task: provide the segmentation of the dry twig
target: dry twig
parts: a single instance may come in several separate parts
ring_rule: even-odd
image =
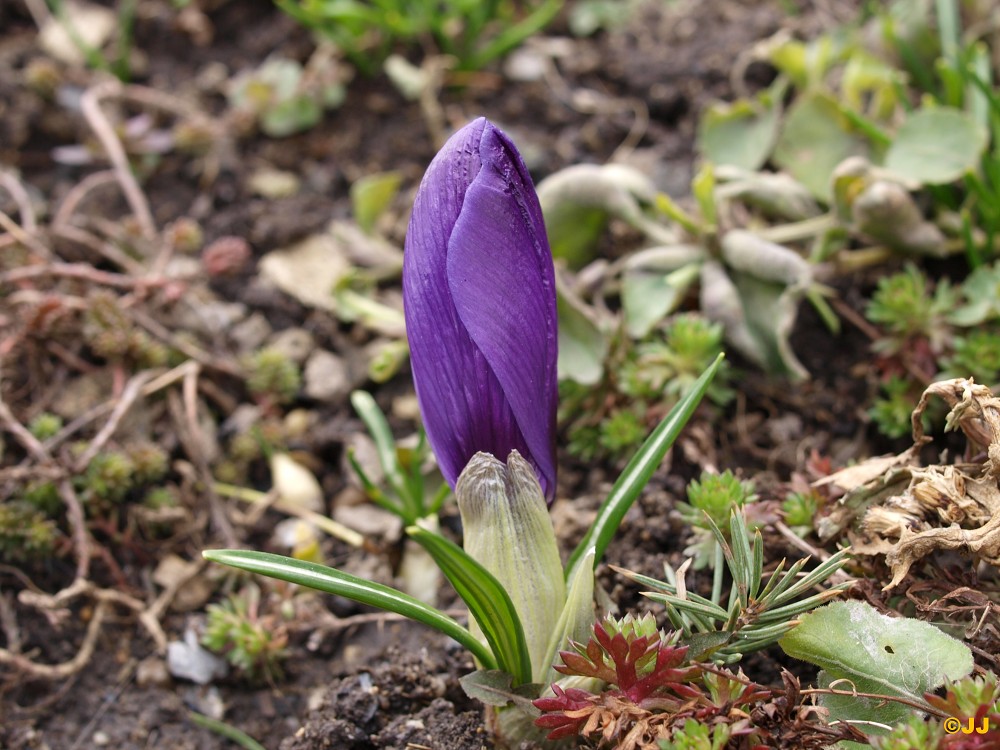
[[[90,88],[81,96],[80,107],[82,113],[104,149],[112,165],[126,199],[138,222],[144,239],[151,241],[155,240],[157,233],[153,217],[146,198],[132,172],[126,152],[112,125],[100,107],[101,99],[113,96],[121,96],[122,84],[113,78]]]
[[[149,379],[151,374],[149,371],[142,371],[130,379],[117,401],[108,420],[77,460],[74,467],[74,472],[81,472],[85,469],[113,435],[130,408],[142,393],[142,388]]]

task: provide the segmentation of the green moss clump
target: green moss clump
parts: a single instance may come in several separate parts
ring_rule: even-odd
[[[254,353],[247,362],[247,386],[252,395],[259,399],[267,399],[280,404],[289,403],[295,398],[302,384],[301,374],[298,366],[282,352],[275,349],[264,348]]]
[[[20,500],[12,500],[0,504],[0,560],[15,564],[44,559],[51,556],[58,534],[56,524],[37,508],[30,503]]]

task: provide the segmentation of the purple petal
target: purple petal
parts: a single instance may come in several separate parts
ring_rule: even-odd
[[[481,118],[455,134],[435,157],[419,189],[406,239],[403,279],[405,312],[414,380],[427,434],[445,476],[452,486],[470,458],[480,450],[502,457],[516,449],[533,463],[547,498],[553,496],[555,484],[556,326],[554,276],[541,213],[528,173],[509,138]]]
[[[555,469],[554,442],[556,394],[556,354],[557,340],[554,271],[540,210],[531,180],[513,144],[502,132],[488,125],[479,146],[483,167],[465,195],[465,203],[449,241],[447,264],[448,281],[459,317],[496,377],[529,451],[522,454],[531,458],[546,490],[554,489]]]

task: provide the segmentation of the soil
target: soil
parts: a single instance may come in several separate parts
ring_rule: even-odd
[[[327,596],[296,602],[281,588],[268,594],[270,607],[293,606],[283,675],[267,683],[232,675],[204,687],[166,674],[162,655],[131,607],[113,602],[105,611],[87,666],[53,679],[0,663],[0,748],[70,750],[93,747],[198,749],[234,746],[192,720],[191,711],[218,716],[270,749],[313,750],[320,748],[477,750],[491,746],[478,704],[464,696],[457,679],[474,668],[465,652],[429,630]],[[623,158],[650,171],[661,189],[684,198],[693,169],[696,122],[707,102],[734,97],[733,61],[779,30],[810,37],[837,21],[823,3],[768,0],[637,3],[622,26],[581,39],[568,35],[565,13],[540,40],[561,50],[552,74],[532,81],[513,80],[499,63],[439,96],[447,130],[482,113],[509,131],[538,179],[569,164]],[[349,187],[359,177],[391,169],[401,173],[404,187],[390,235],[400,239],[408,201],[437,146],[418,103],[407,101],[382,75],[351,80],[344,103],[306,132],[277,140],[251,132],[225,132],[221,149],[196,158],[172,150],[147,160],[141,186],[158,229],[185,218],[201,223],[205,244],[230,235],[247,240],[253,257],[203,282],[220,301],[244,305],[245,318],[259,312],[272,332],[302,326],[322,347],[349,357],[368,343],[358,332],[258,282],[255,260],[350,215]],[[668,466],[659,470],[608,551],[607,562],[652,575],[680,562],[686,534],[674,506],[702,467],[732,468],[755,482],[763,501],[780,500],[779,488],[820,454],[836,464],[894,446],[872,438],[864,413],[876,385],[868,359],[868,339],[851,325],[835,340],[812,311],[804,308],[792,344],[814,378],[796,387],[772,381],[737,359],[739,399],[721,418],[706,406],[693,420]],[[304,61],[314,48],[309,34],[266,0],[196,0],[182,12],[165,0],[138,3],[133,70],[137,85],[179,96],[221,119],[226,107],[221,84],[275,54]],[[36,28],[23,5],[0,3],[0,170],[11,170],[28,189],[30,202],[44,218],[88,175],[108,167],[74,98],[102,78],[84,67],[55,66],[62,98],[45,97],[28,84],[46,58],[38,46]],[[147,604],[161,592],[151,574],[168,554],[197,561],[200,550],[226,542],[206,505],[197,460],[188,454],[173,409],[184,405],[165,399],[139,409],[134,420],[172,453],[171,481],[180,488],[187,517],[164,533],[147,534],[130,521],[91,531],[102,546],[91,562],[89,576],[101,590],[114,589]],[[78,655],[98,605],[95,597],[74,597],[47,609],[27,605],[24,592],[57,592],[73,582],[77,560],[69,537],[51,560],[22,568],[0,565],[0,644],[38,665],[64,664]],[[50,407],[85,373],[106,389],[130,374],[84,357],[79,344],[40,318],[26,324],[12,306],[0,309],[3,401],[22,424]],[[327,498],[357,499],[344,470],[345,444],[362,429],[344,394],[330,401],[302,399],[285,407],[308,409],[312,426],[289,446],[311,457]],[[561,541],[570,550],[616,474],[613,466],[582,464],[564,453],[558,505],[554,509]],[[248,399],[245,387],[224,364],[233,360],[233,343],[217,331],[202,390],[221,426]],[[115,189],[104,188],[79,206],[87,226],[126,240],[138,237],[133,210]],[[375,551],[359,551],[333,539],[323,542],[323,555],[334,564],[390,580],[401,550],[390,534]],[[249,187],[252,173],[264,167],[295,172],[303,186],[293,197],[263,198]],[[239,544],[268,549],[278,512],[247,518],[244,508],[232,510]],[[205,621],[204,602],[160,613],[159,624],[170,641]],[[650,606],[604,565],[598,579],[622,610]],[[114,262],[71,240],[51,238],[61,258],[113,270]],[[387,409],[412,392],[406,372],[385,385],[366,384]],[[88,144],[96,155],[82,167],[54,161],[53,148]],[[20,449],[9,440],[0,487],[5,497],[15,490]],[[736,84],[753,90],[768,83],[774,72],[755,63]],[[844,305],[860,308],[865,279],[851,279],[839,289]],[[781,663],[762,656],[755,679],[776,680]],[[246,481],[267,488],[266,467],[258,461]],[[0,211],[17,217],[17,200],[0,189]],[[782,539],[769,539],[769,560],[789,553]],[[164,310],[169,289],[149,292],[153,309]],[[211,587],[238,584],[201,571]],[[117,118],[137,115],[133,104],[114,110]],[[67,294],[87,296],[83,281]]]

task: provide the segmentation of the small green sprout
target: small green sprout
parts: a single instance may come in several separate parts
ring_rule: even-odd
[[[23,499],[48,517],[54,517],[59,511],[63,504],[55,483],[49,481],[37,480],[31,482],[25,487]]]
[[[972,377],[977,383],[992,386],[1000,382],[1000,329],[984,327],[968,331],[965,335],[953,337],[954,352],[942,362],[945,377]]]
[[[838,596],[849,586],[850,582],[841,583],[819,593],[810,593],[812,588],[826,581],[847,562],[846,551],[838,552],[808,572],[803,572],[809,558],[798,560],[786,570],[784,560],[765,578],[763,567],[763,543],[759,530],[752,535],[744,514],[734,509],[730,514],[728,536],[712,523],[712,533],[733,582],[731,592],[723,597],[723,565],[715,564],[712,592],[709,598],[694,594],[682,582],[689,563],[676,570],[665,564],[666,581],[662,581],[623,569],[613,568],[631,580],[653,589],[643,595],[664,605],[669,619],[682,635],[682,642],[700,645],[713,660],[724,663],[738,661],[746,653],[764,648],[776,642],[798,624],[797,618]]]
[[[719,355],[723,349],[724,326],[720,323],[712,322],[700,315],[687,314],[674,317],[668,325],[665,336],[666,347],[673,353],[668,359],[674,370],[674,376],[666,386],[667,393],[678,398]],[[724,363],[720,376],[710,388],[707,395],[713,402],[723,405],[732,399],[733,393],[725,384],[728,373],[728,363]]]
[[[912,430],[911,414],[919,396],[910,380],[894,375],[880,385],[883,395],[877,397],[869,413],[878,427],[880,432],[890,438],[897,439],[910,435]]]
[[[58,531],[54,522],[30,503],[18,500],[10,500],[0,503],[0,561],[16,564],[45,559],[51,555],[58,535]]]
[[[752,482],[739,480],[729,469],[721,474],[702,473],[699,479],[690,483],[687,489],[688,503],[680,502],[676,505],[682,517],[693,529],[693,541],[685,550],[685,554],[693,556],[695,569],[714,567],[720,558],[720,551],[714,535],[716,529],[725,529],[731,513],[757,500]]]
[[[671,402],[681,396],[722,351],[724,330],[721,324],[711,322],[701,315],[691,313],[673,317],[662,332],[662,339],[654,338],[637,346],[629,355],[622,367],[621,388],[623,393],[644,399]],[[729,369],[726,363],[707,395],[715,403],[723,405],[731,399],[733,394],[726,384]]]
[[[281,662],[284,657],[287,643],[287,630],[278,620],[278,615],[261,614],[261,591],[256,585],[249,585],[240,594],[232,595],[219,604],[212,604],[207,607],[208,620],[202,643],[206,648],[219,653],[223,653],[228,661],[252,680],[263,679],[271,683],[282,676]]]
[[[144,441],[140,441],[129,445],[125,451],[133,466],[133,480],[136,485],[143,485],[150,484],[160,481],[166,475],[169,468],[169,458],[165,450],[156,444]]]
[[[721,474],[703,472],[699,479],[690,483],[687,489],[688,503],[679,503],[678,508],[686,521],[699,528],[711,530],[711,524],[718,526],[726,524],[732,511],[756,500],[752,481],[740,481],[729,469]]]
[[[659,744],[660,750],[719,750],[726,747],[733,734],[733,729],[730,724],[720,723],[709,726],[694,719],[686,719],[683,725],[674,730],[672,737],[668,740],[661,740]]]
[[[873,735],[869,738],[871,742],[871,746],[877,750],[924,750],[941,747],[940,743],[945,737],[944,731],[938,722],[926,720],[918,715],[913,715],[904,723],[895,726],[889,734],[883,736]]]
[[[622,409],[614,413],[600,424],[598,440],[600,446],[610,454],[617,455],[631,451],[641,444],[645,438],[648,431],[642,419],[632,410]]]
[[[91,460],[82,474],[75,479],[75,484],[90,515],[99,515],[107,512],[124,501],[131,492],[160,481],[166,475],[168,468],[168,456],[162,448],[150,442],[136,441],[124,449],[113,448],[100,451]],[[54,487],[50,489],[39,489],[48,502],[52,504]],[[75,450],[84,450],[84,444],[78,444]]]
[[[647,422],[675,404],[722,351],[723,327],[697,314],[676,315],[641,343],[635,344],[628,339],[615,342],[604,379],[596,389],[567,379],[560,382],[560,421],[566,425],[570,453],[586,461],[599,456],[617,460],[626,456],[640,444],[647,431]],[[724,359],[706,396],[714,403],[724,405],[733,397],[733,391],[728,386],[729,368]]]
[[[143,505],[153,510],[157,510],[176,507],[179,505],[179,499],[176,490],[170,487],[152,487],[145,494],[143,500]]]
[[[58,433],[63,427],[63,419],[57,415],[47,412],[42,412],[32,419],[28,427],[32,435],[39,440],[44,441]]]
[[[599,425],[595,425],[583,423],[578,423],[569,427],[567,431],[567,449],[570,454],[584,461],[591,461],[601,452],[601,429]],[[567,381],[559,385],[562,392],[562,385],[575,385]]]
[[[302,380],[299,367],[285,354],[277,349],[265,348],[254,353],[246,364],[247,372],[247,388],[255,398],[280,404],[290,403],[300,390]]]
[[[310,129],[319,123],[325,110],[335,109],[342,104],[346,95],[345,85],[350,73],[330,55],[317,52],[308,70],[297,61],[274,57],[268,59],[258,68],[240,76],[233,82],[229,92],[229,101],[233,109],[252,118],[266,135],[277,138],[284,137]]]
[[[111,362],[131,361],[143,366],[159,366],[166,362],[169,354],[166,347],[135,326],[121,305],[119,298],[110,292],[102,291],[89,296],[83,329],[83,337],[95,355]]]
[[[808,492],[794,492],[788,494],[781,507],[785,522],[798,536],[805,537],[813,531],[813,521],[817,513],[819,502],[818,496],[814,491]]]
[[[947,280],[940,280],[932,294],[927,276],[913,264],[908,264],[903,272],[882,278],[866,310],[866,315],[869,320],[885,327],[890,337],[876,343],[876,348],[887,353],[897,353],[911,340],[916,337],[927,338],[933,351],[938,352],[943,348],[947,332],[946,317],[955,306],[957,296]]]
[[[114,450],[101,451],[92,459],[85,472],[82,481],[84,492],[84,501],[89,508],[103,508],[121,502],[129,491],[135,486],[135,464],[125,452]]]

